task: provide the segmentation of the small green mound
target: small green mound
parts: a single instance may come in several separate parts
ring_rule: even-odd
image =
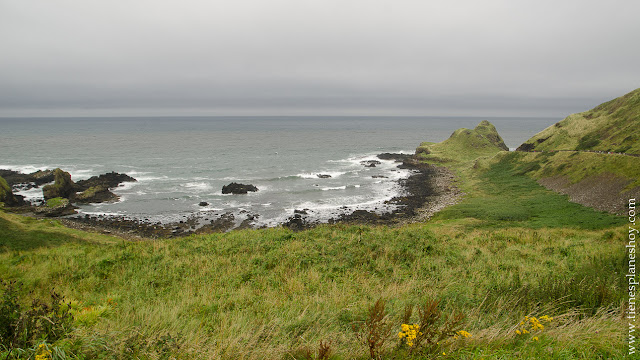
[[[64,198],[58,197],[46,200],[46,207],[49,208],[63,207],[68,205],[69,204],[69,200]]]

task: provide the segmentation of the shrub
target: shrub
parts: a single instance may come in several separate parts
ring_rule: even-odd
[[[62,296],[53,291],[50,292],[51,302],[49,303],[35,297],[28,309],[22,309],[18,301],[18,296],[20,285],[12,281],[7,282],[3,281],[1,286],[4,288],[0,310],[1,325],[0,330],[0,342],[6,349],[23,348],[35,345],[44,341],[49,342],[54,342],[64,337],[71,329],[73,321],[69,305],[64,303]]]
[[[381,359],[382,350],[387,339],[390,337],[392,329],[392,325],[389,321],[385,308],[385,301],[379,298],[374,305],[368,310],[368,318],[358,326],[354,324],[354,330],[359,341],[364,343],[368,348],[371,359]]]
[[[409,353],[423,353],[432,354],[439,352],[439,348],[448,340],[466,332],[461,331],[465,321],[465,314],[458,312],[454,312],[447,316],[443,315],[438,307],[439,301],[428,299],[418,309],[418,323],[412,325],[402,324],[402,330],[398,335],[400,339],[405,341],[410,348]],[[411,317],[412,309],[405,309],[404,322],[408,322]]]

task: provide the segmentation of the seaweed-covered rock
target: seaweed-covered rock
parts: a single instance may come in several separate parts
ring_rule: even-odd
[[[115,201],[119,199],[117,195],[111,192],[106,186],[102,185],[96,185],[98,186],[93,186],[81,192],[74,195],[73,198],[74,201],[80,203],[100,203],[110,201]]]
[[[249,192],[254,192],[258,191],[258,188],[253,185],[249,184],[242,184],[233,182],[229,184],[222,187],[222,194],[246,194]]]
[[[61,197],[62,198],[68,198],[74,194],[77,190],[75,183],[71,180],[71,176],[69,173],[58,168],[53,170],[54,180],[54,184],[44,186],[42,190],[43,190],[43,195],[45,199],[49,199]]]
[[[67,198],[57,197],[48,199],[45,205],[36,207],[35,212],[36,214],[48,217],[55,217],[69,215],[76,213],[75,208]]]

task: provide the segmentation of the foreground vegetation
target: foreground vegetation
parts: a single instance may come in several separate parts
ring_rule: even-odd
[[[497,157],[453,166],[466,180],[460,184],[468,194],[464,201],[441,212],[433,222],[395,227],[328,225],[297,233],[284,229],[247,230],[174,239],[135,242],[68,229],[51,220],[36,220],[0,212],[0,277],[23,284],[5,284],[1,316],[9,309],[29,320],[29,314],[58,314],[62,335],[48,336],[47,328],[31,331],[18,350],[9,351],[12,339],[3,339],[7,358],[152,359],[191,358],[266,359],[368,359],[372,355],[387,358],[499,359],[522,358],[562,359],[625,358],[623,334],[625,252],[626,226],[620,218],[567,202],[565,197],[546,190],[518,171],[512,157],[500,152]],[[50,299],[53,290],[65,300],[56,306]]]

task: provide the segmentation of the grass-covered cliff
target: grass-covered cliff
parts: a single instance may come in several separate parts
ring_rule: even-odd
[[[640,197],[640,166],[638,162],[640,153],[640,88],[623,96],[604,103],[589,111],[572,115],[535,135],[520,146],[516,155],[519,171],[537,180],[547,188],[568,195],[571,200],[597,209],[620,214],[625,213],[628,199]]]
[[[640,89],[636,89],[628,94],[604,103],[591,110],[569,116],[563,120],[545,129],[521,145],[518,149],[524,151],[556,151],[560,150],[599,151],[633,154],[640,154]]]

